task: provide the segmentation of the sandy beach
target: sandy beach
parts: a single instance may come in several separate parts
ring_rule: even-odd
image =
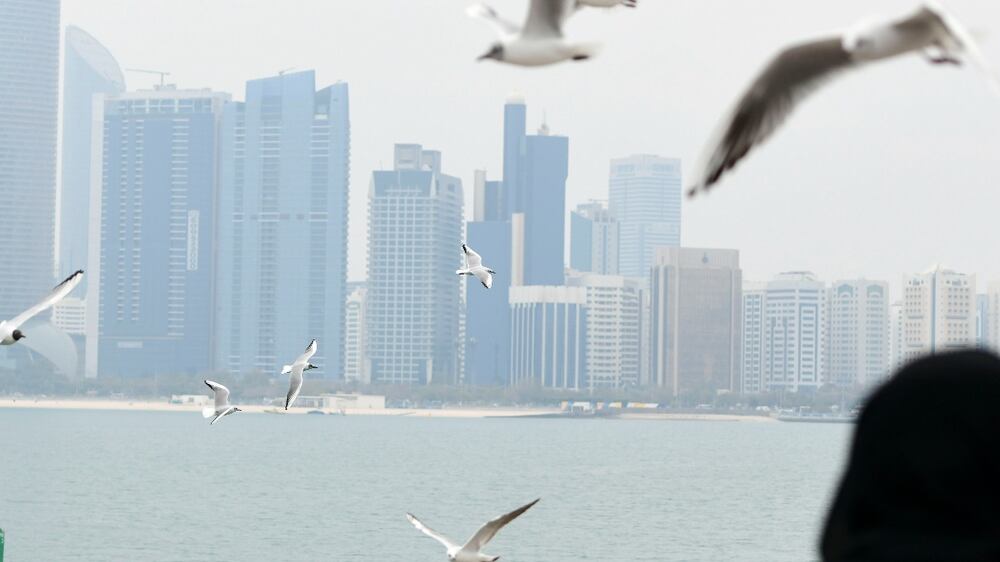
[[[201,412],[202,406],[193,404],[176,404],[160,401],[94,399],[26,398],[0,397],[0,408],[39,409],[114,410],[172,412],[193,414]],[[558,414],[562,412],[557,408],[464,408],[457,407],[434,409],[404,408],[369,409],[347,409],[340,411],[323,411],[329,414],[450,418],[509,418],[539,416]],[[610,419],[647,420],[751,422],[771,422],[776,420],[770,417],[723,414],[650,412],[652,413],[623,413]],[[246,413],[286,415],[301,415],[318,409],[305,407],[294,407],[286,412],[278,407],[261,405],[239,405]]]
[[[200,413],[203,406],[194,404],[177,404],[160,401],[94,399],[29,398],[16,398],[2,397],[0,401],[0,408],[43,409],[110,410],[149,411],[190,413]],[[348,409],[335,411],[318,409],[329,414],[401,416],[454,418],[517,417],[556,413],[559,409],[469,408],[418,409],[393,408],[384,409]],[[239,404],[240,408],[247,413],[266,413],[282,415],[299,415],[318,410],[317,408],[301,407],[294,407],[286,411],[272,405],[249,405]]]

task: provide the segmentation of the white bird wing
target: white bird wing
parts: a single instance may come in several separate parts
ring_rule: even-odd
[[[302,354],[295,360],[295,365],[306,365],[317,350],[317,340],[313,339]]]
[[[477,4],[466,8],[466,14],[470,17],[481,19],[485,21],[495,28],[499,35],[503,37],[517,34],[519,29],[515,24],[503,18],[491,7],[484,4]]]
[[[488,289],[492,287],[493,281],[493,275],[488,271],[484,268],[480,267],[472,270],[473,275]]]
[[[851,55],[844,47],[842,37],[830,37],[793,46],[779,53],[758,76],[743,95],[718,132],[715,139],[708,145],[699,177],[689,191],[689,196],[711,189],[726,171],[730,170],[752,150],[770,137],[784,122],[799,102],[840,71],[851,67],[853,63]]]
[[[48,296],[37,304],[30,308],[11,320],[8,324],[12,329],[17,329],[25,322],[41,312],[49,308],[61,300],[73,290],[82,280],[84,274],[83,270],[78,270],[54,287]]]
[[[408,512],[406,516],[410,523],[417,529],[426,535],[434,539],[443,545],[447,549],[451,549],[457,547],[455,543],[446,537],[423,524],[418,518]]]
[[[303,367],[298,365],[293,367],[290,377],[289,389],[286,397],[285,410],[287,410],[292,404],[300,392],[303,382]]]
[[[468,540],[463,549],[479,552],[488,542],[494,538],[498,531],[536,504],[541,499],[539,498],[513,511],[493,519],[485,524]]]
[[[530,0],[530,5],[524,26],[521,31],[523,37],[535,39],[562,38],[562,23],[575,8],[575,0]]]
[[[466,264],[467,268],[471,269],[482,265],[482,259],[480,255],[472,249],[466,244],[463,244],[462,247],[464,254],[465,252]]]
[[[960,21],[942,8],[932,3],[928,3],[924,8],[924,12],[931,14],[961,48],[973,65],[985,75],[992,92],[1000,96],[1000,80],[995,69],[982,52],[976,40]]]
[[[209,380],[205,380],[204,383],[214,391],[215,411],[224,410],[228,405],[228,401],[230,393],[228,388],[216,382]]]

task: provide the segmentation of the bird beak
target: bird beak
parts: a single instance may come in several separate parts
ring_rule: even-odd
[[[476,58],[477,61],[482,61],[490,58],[490,53],[486,53],[482,55]]]

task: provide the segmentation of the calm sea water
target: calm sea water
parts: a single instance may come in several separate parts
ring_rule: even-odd
[[[410,527],[403,514],[411,510],[436,530],[463,542],[485,520],[540,496],[543,501],[500,533],[487,550],[508,562],[631,561],[799,561],[815,559],[817,534],[847,451],[850,426],[813,424],[588,420],[436,419],[369,417],[234,415],[211,427],[195,413],[0,410],[0,525],[6,532],[6,562],[72,561],[446,561],[442,547]]]

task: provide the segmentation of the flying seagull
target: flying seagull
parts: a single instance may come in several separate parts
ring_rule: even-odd
[[[285,404],[285,410],[288,410],[300,392],[303,382],[303,371],[318,368],[309,362],[310,358],[317,352],[317,341],[313,339],[302,354],[297,358],[293,364],[283,366],[282,370],[282,374],[290,374],[290,382]]]
[[[214,391],[214,398],[215,404],[214,408],[203,408],[202,414],[204,418],[214,417],[209,425],[213,425],[222,418],[233,413],[242,411],[241,409],[230,405],[228,400],[230,392],[225,386],[213,381],[205,380],[204,382],[208,387]]]
[[[500,38],[478,60],[492,59],[509,64],[521,66],[542,66],[569,60],[585,60],[597,54],[598,46],[592,43],[569,42],[564,38],[562,28],[565,20],[577,6],[576,0],[530,0],[530,5],[524,25],[520,27],[500,17],[494,9],[483,4],[471,6],[466,10],[469,16],[482,19],[492,24]],[[590,0],[590,2],[600,2],[600,0]]]
[[[492,287],[493,281],[493,275],[497,272],[487,267],[483,266],[481,256],[469,247],[466,243],[462,243],[462,249],[465,255],[466,265],[465,269],[456,270],[456,274],[461,275],[470,275],[474,276],[488,289]]]
[[[841,71],[860,67],[868,63],[911,53],[921,53],[929,63],[937,65],[962,65],[961,54],[987,74],[995,92],[1000,93],[1000,83],[992,73],[974,41],[959,22],[934,4],[928,3],[910,16],[886,23],[864,23],[842,35],[822,38],[791,46],[778,54],[757,77],[740,99],[705,152],[703,165],[688,195],[710,190],[723,175],[775,132],[803,99]]]
[[[485,524],[463,545],[458,545],[449,539],[426,526],[412,514],[408,513],[406,515],[411,524],[423,533],[439,542],[445,547],[449,561],[454,562],[496,562],[501,557],[483,554],[481,551],[489,541],[493,539],[497,532],[537,503],[540,499],[537,499],[511,512],[491,520]]]
[[[12,319],[0,322],[0,345],[11,345],[21,339],[26,337],[20,329],[21,325],[28,320],[62,300],[67,295],[81,282],[84,274],[83,270],[77,270],[54,288],[47,297],[37,304]]]

